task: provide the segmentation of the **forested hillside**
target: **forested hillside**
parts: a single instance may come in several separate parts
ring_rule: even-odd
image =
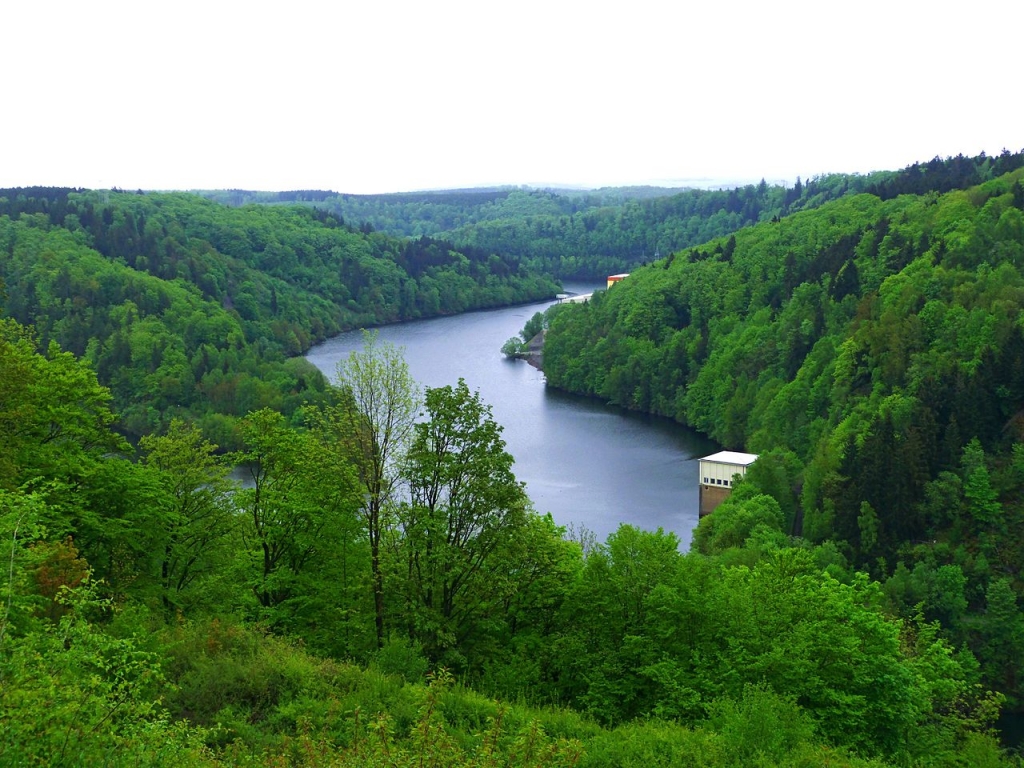
[[[891,613],[889,593],[846,565],[836,548],[786,540],[780,505],[767,495],[736,496],[734,507],[762,522],[741,550],[743,521],[723,506],[712,518],[724,521],[697,551],[684,556],[674,535],[623,527],[603,543],[577,541],[529,508],[488,407],[463,384],[419,391],[396,350],[373,343],[347,361],[322,401],[291,422],[267,408],[244,417],[242,453],[224,458],[194,425],[175,420],[165,434],[146,436],[134,453],[111,428],[110,396],[85,363],[53,346],[41,355],[30,332],[8,319],[0,322],[0,561],[0,712],[0,754],[9,765],[216,766],[736,766],[1011,766],[990,730],[1001,704],[969,650],[952,645],[920,614],[904,620]],[[252,486],[242,489],[226,478],[237,461],[250,472]]]
[[[564,278],[601,279],[608,275],[623,272],[679,250],[725,236],[744,227],[813,208],[846,195],[866,191],[888,194],[937,188],[941,191],[968,186],[1010,171],[1024,164],[1024,153],[1004,153],[997,157],[935,159],[924,165],[915,164],[899,172],[880,172],[868,175],[832,174],[816,177],[804,183],[798,178],[793,186],[758,184],[727,190],[692,190],[651,200],[629,200],[617,205],[558,215],[539,215],[483,221],[445,234],[455,242],[520,255],[531,268]]]
[[[234,419],[254,409],[270,405],[289,414],[319,386],[320,374],[294,356],[340,330],[540,299],[554,295],[556,283],[527,273],[516,259],[427,238],[405,240],[351,230],[330,214],[302,207],[226,207],[189,194],[136,194],[120,192],[77,192],[65,189],[0,190],[0,277],[5,287],[4,312],[13,319],[33,325],[44,346],[51,341],[89,361],[112,393],[125,430],[135,437],[166,426],[173,415],[191,414],[202,417],[204,429],[219,441],[230,445]]]
[[[703,242],[760,221],[840,196],[850,190],[862,191],[872,181],[890,177],[890,173],[869,177],[833,175],[789,188],[763,183],[730,190],[663,190],[652,196],[609,190],[574,192],[547,190],[491,190],[370,196],[293,193],[311,205],[328,210],[367,231],[374,229],[394,234],[442,236],[464,245],[490,249],[522,258],[530,269],[564,279],[599,279],[686,246]],[[205,193],[218,200],[240,200],[274,204],[280,196],[255,193]]]
[[[1024,657],[1024,618],[1020,613],[1024,471],[1022,415],[1024,408],[1024,171],[1017,171],[963,191],[894,196],[857,195],[752,228],[639,269],[588,304],[561,307],[550,317],[543,362],[549,384],[634,409],[666,415],[707,433],[727,447],[761,454],[749,482],[779,505],[783,517],[772,519],[754,501],[713,513],[699,528],[694,546],[709,553],[759,539],[758,524],[831,546],[842,560],[877,578],[894,610],[909,619],[916,616],[940,622],[946,639],[977,654],[985,684],[1008,695],[1012,709],[1022,707],[1020,659]]]
[[[620,206],[628,202],[670,196],[682,190],[662,187],[623,187],[586,190],[497,187],[368,195],[344,194],[327,191],[263,192],[239,190],[213,190],[197,192],[205,197],[229,205],[263,204],[267,205],[302,204],[328,211],[361,229],[369,229],[406,237],[441,236],[462,227],[495,220],[512,220],[535,216],[566,215],[602,208]]]
[[[913,164],[902,170],[863,174],[828,174],[789,186],[763,183],[728,190],[637,188],[616,188],[578,192],[559,190],[498,189],[360,196],[322,192],[266,193],[225,192],[205,193],[225,202],[275,203],[295,200],[330,211],[350,223],[394,234],[442,236],[458,244],[518,256],[531,270],[563,279],[602,279],[687,247],[699,245],[742,228],[817,206],[852,193],[869,192],[885,199],[900,194],[963,189],[1014,170],[1024,164],[1024,154],[1005,151],[996,157],[954,157]]]

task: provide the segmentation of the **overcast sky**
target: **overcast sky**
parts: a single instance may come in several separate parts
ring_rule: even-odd
[[[504,184],[591,186],[804,179],[823,173],[896,169],[931,157],[1024,150],[1024,101],[1022,91],[1024,0],[893,0],[738,1],[636,0],[615,3],[556,0],[390,0],[291,2],[91,2],[11,2],[4,7],[2,33],[5,62],[0,117],[0,187],[38,185],[134,189],[323,189],[362,193]]]

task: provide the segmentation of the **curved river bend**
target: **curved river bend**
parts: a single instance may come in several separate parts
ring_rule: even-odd
[[[630,413],[587,399],[546,388],[543,373],[523,361],[507,360],[499,351],[504,342],[519,332],[531,315],[550,306],[550,302],[391,325],[378,329],[379,338],[403,349],[411,374],[421,385],[434,387],[457,383],[459,376],[491,406],[495,420],[504,427],[503,436],[515,461],[514,470],[540,513],[550,512],[557,524],[590,528],[602,542],[624,522],[651,531],[659,527],[677,533],[685,550],[698,519],[698,458],[718,449],[715,443],[666,419]],[[363,344],[361,331],[344,333],[311,349],[306,358],[333,380],[338,363]],[[591,286],[568,286],[566,290],[589,293]]]

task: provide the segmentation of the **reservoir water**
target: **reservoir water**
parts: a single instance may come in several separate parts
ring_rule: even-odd
[[[602,542],[624,522],[648,530],[660,528],[677,533],[685,550],[698,519],[698,458],[719,449],[710,440],[668,420],[630,413],[592,400],[546,388],[544,374],[523,361],[506,359],[499,351],[503,343],[520,331],[529,317],[549,306],[550,302],[391,325],[377,329],[379,339],[403,348],[411,374],[423,387],[455,384],[460,377],[491,406],[495,421],[502,426],[507,449],[515,459],[514,470],[539,513],[550,512],[557,524],[588,528]],[[333,380],[338,363],[363,344],[361,331],[344,333],[311,349],[306,358]],[[566,285],[568,292],[589,292],[594,286]]]

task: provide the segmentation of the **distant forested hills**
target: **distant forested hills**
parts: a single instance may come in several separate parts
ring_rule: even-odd
[[[232,420],[254,408],[270,406],[290,412],[320,375],[294,356],[341,330],[552,297],[558,285],[527,272],[518,258],[424,237],[413,240],[354,230],[329,212],[294,205],[229,207],[186,193],[151,194],[28,188],[0,190],[0,277],[4,285],[2,313],[34,327],[43,347],[51,341],[89,361],[112,392],[126,432],[137,436],[158,429],[177,413],[201,412],[207,432],[229,446]]]
[[[588,190],[548,188],[544,189],[508,186],[397,193],[357,195],[318,190],[271,192],[236,190],[214,190],[196,191],[200,195],[228,205],[262,204],[266,205],[305,204],[328,210],[363,230],[375,230],[406,237],[437,236],[481,222],[519,219],[526,216],[567,215],[601,208],[619,206],[628,202],[663,197],[679,193],[681,189],[649,186],[617,187]]]
[[[303,203],[327,210],[356,226],[406,236],[439,236],[461,245],[518,256],[529,269],[564,279],[602,279],[686,247],[696,246],[753,224],[816,207],[849,194],[868,192],[882,197],[966,188],[1014,170],[1024,164],[1024,154],[1005,151],[998,156],[954,157],[913,164],[902,170],[867,174],[827,174],[802,182],[799,178],[792,187],[766,183],[719,190],[643,187],[613,188],[589,191],[501,188],[379,195],[353,195],[319,191],[268,193],[235,191],[202,193],[225,203]]]

